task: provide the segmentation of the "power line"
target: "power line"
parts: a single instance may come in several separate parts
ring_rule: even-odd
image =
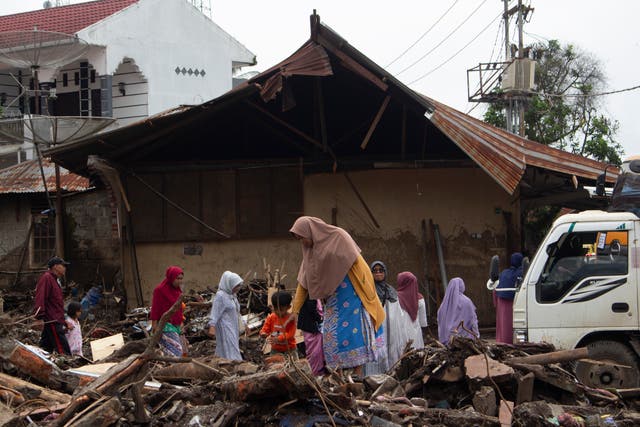
[[[483,0],[483,2],[474,9],[461,23],[457,26],[443,39],[434,47],[417,60],[396,74],[398,76],[414,66],[421,61],[435,50],[440,46],[448,39],[463,25],[487,2],[487,0]]]
[[[501,20],[497,31],[490,57],[489,62],[490,63],[492,62],[495,49],[497,45],[498,36],[501,32],[503,21]],[[503,36],[502,40],[500,44],[502,44],[502,42],[504,39],[504,33]],[[499,57],[495,59],[499,59]]]
[[[503,13],[501,13],[498,15],[466,44],[446,60],[442,63],[425,74],[414,80],[409,83],[410,85],[426,77],[440,68],[446,64],[454,58],[471,44],[495,22],[495,20],[501,17]]]
[[[424,33],[412,44],[404,51],[397,57],[385,66],[386,69],[390,66],[403,56],[412,48],[419,42],[439,23],[448,13],[458,2],[460,0],[455,0],[451,5],[431,26],[428,30]]]
[[[640,85],[633,86],[633,87],[605,92],[590,94],[557,94],[541,93],[537,93],[538,96],[555,97],[563,98],[567,97],[578,98],[583,98],[603,96],[631,91],[635,90],[640,89]]]

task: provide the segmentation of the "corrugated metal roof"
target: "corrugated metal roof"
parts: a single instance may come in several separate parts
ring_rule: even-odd
[[[16,14],[0,16],[0,32],[13,31],[32,30],[37,26],[38,30],[74,34],[137,2],[139,0],[100,0],[96,1],[38,10]]]
[[[605,164],[601,162],[553,148],[527,139],[495,127],[431,99],[427,98],[435,106],[435,110],[430,120],[445,134],[503,187],[509,194],[513,194],[528,166],[537,167],[557,172],[595,180],[603,172]],[[617,176],[618,170],[612,170],[607,176],[607,181],[614,182]]]
[[[0,170],[0,194],[31,193],[42,193],[45,191],[39,164],[37,160],[31,160]],[[60,180],[62,190],[66,192],[84,191],[90,188],[89,180],[82,176],[72,173],[61,167],[60,170]],[[55,164],[46,159],[43,159],[43,168],[47,183],[47,188],[49,192],[56,192]]]

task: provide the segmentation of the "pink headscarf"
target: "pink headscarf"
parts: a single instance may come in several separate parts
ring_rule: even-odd
[[[171,266],[166,269],[165,279],[157,285],[153,292],[150,319],[153,320],[159,320],[162,315],[169,309],[182,293],[182,290],[178,287],[174,287],[173,284],[178,276],[184,272],[180,267],[175,266]],[[172,316],[169,320],[169,322],[176,326],[182,324],[183,318],[183,312],[181,306]]]
[[[449,342],[450,336],[454,333],[461,336],[472,338],[478,338],[479,334],[475,304],[464,294],[465,289],[465,285],[462,279],[458,277],[451,279],[448,285],[444,297],[437,314],[438,326],[438,333],[439,341],[445,344]],[[464,322],[464,328],[472,332],[472,334],[461,328],[457,329],[461,322]]]
[[[416,320],[418,312],[418,301],[424,297],[418,292],[418,282],[416,276],[410,272],[400,272],[397,277],[397,291],[401,307],[408,313],[412,321]]]
[[[290,230],[290,232],[302,237],[311,239],[314,247],[308,248],[303,246],[302,250],[303,258],[298,275],[298,282],[308,291],[310,299],[323,299],[332,295],[353,265],[360,253],[360,249],[348,233],[339,227],[327,224],[321,219],[308,216],[304,216],[297,219]]]

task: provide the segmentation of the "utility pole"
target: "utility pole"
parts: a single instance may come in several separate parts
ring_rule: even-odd
[[[504,6],[504,14],[503,14],[505,33],[505,61],[508,62],[511,60],[510,48],[509,31],[509,10],[508,6],[509,0],[503,0]],[[513,128],[512,119],[512,115],[511,100],[505,104],[505,109],[506,127],[510,132]]]
[[[522,0],[518,0],[518,31],[519,35],[518,48],[518,59],[524,59],[523,33],[523,22],[524,18],[523,13]],[[525,106],[525,97],[520,96],[517,100],[518,105],[519,125],[519,135],[523,137],[525,136],[524,120]]]
[[[506,130],[512,133],[517,133],[521,136],[525,136],[524,116],[526,105],[534,84],[535,62],[525,56],[523,29],[524,23],[533,8],[523,5],[522,0],[518,0],[516,6],[509,8],[509,0],[503,0],[504,40],[505,58],[504,62],[481,63],[477,66],[467,70],[468,100],[474,102],[501,103],[505,107]],[[511,43],[509,22],[511,17],[516,17],[518,29],[518,40],[517,45]],[[479,80],[478,89],[471,91],[471,75],[477,75]]]

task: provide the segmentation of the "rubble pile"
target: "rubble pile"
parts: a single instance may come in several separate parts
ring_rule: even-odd
[[[189,357],[175,358],[162,356],[157,349],[158,336],[149,336],[148,308],[130,310],[117,321],[106,324],[99,319],[101,308],[95,312],[95,320],[83,320],[86,344],[85,358],[46,354],[37,348],[39,333],[31,329],[29,309],[17,303],[0,317],[0,426],[52,425],[89,426],[131,425],[248,426],[394,426],[398,425],[487,426],[625,426],[640,425],[640,389],[612,390],[591,389],[578,382],[570,369],[572,361],[586,358],[586,350],[557,351],[549,344],[503,345],[455,337],[447,348],[429,336],[423,349],[406,349],[401,359],[385,374],[361,378],[349,371],[331,371],[324,377],[314,377],[305,359],[296,360],[263,355],[261,339],[256,334],[268,310],[266,303],[270,284],[254,279],[239,298],[249,324],[240,338],[245,361],[235,362],[214,357],[215,341],[204,334],[208,317],[212,292],[185,294],[186,313],[185,334],[190,344]],[[94,334],[100,330],[112,335],[122,334],[125,344],[101,360],[93,360]]]

